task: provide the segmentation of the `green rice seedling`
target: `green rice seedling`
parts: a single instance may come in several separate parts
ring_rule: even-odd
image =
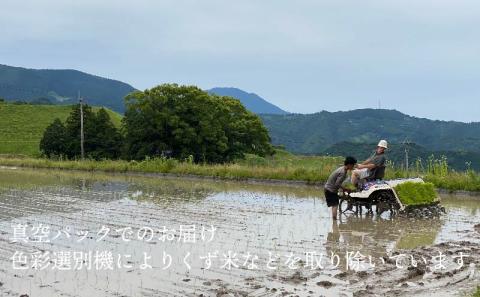
[[[437,194],[435,190],[434,184],[430,183],[424,183],[406,182],[398,185],[394,188],[401,202],[405,205],[422,205],[431,204],[436,201]]]

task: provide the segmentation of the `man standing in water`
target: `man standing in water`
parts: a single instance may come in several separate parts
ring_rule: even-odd
[[[332,208],[332,216],[333,220],[337,220],[337,212],[339,201],[338,191],[341,187],[344,191],[348,190],[342,186],[343,183],[347,177],[347,173],[352,170],[357,162],[356,158],[350,157],[346,157],[345,162],[344,160],[344,165],[335,170],[329,177],[326,183],[325,182],[324,190],[327,203],[327,206]]]

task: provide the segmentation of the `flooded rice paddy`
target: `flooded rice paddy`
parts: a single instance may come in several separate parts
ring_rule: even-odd
[[[343,216],[338,222],[332,222],[321,188],[309,187],[251,184],[232,182],[34,170],[3,168],[0,172],[0,296],[179,296],[412,296],[461,296],[479,282],[480,229],[480,197],[440,195],[448,214],[440,218],[428,220],[382,217]],[[418,259],[445,254],[443,266],[436,270]],[[400,265],[411,258],[419,260],[415,268]],[[465,254],[463,267],[457,266],[460,253]],[[402,261],[396,262],[401,254],[408,254]]]

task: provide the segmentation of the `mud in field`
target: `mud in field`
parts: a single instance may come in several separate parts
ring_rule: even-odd
[[[45,171],[0,169],[0,296],[118,296],[463,296],[480,281],[480,199],[476,197],[453,197],[441,195],[448,214],[438,219],[426,220],[401,218],[344,216],[339,222],[332,222],[320,188],[254,185],[237,183],[99,175]]]

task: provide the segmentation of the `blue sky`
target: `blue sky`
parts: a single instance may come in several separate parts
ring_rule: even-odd
[[[332,111],[376,107],[395,109],[415,116],[446,120],[480,121],[480,1],[408,0],[371,1],[273,0],[172,0],[138,1],[2,0],[0,10],[0,63],[31,68],[69,68],[124,81],[142,90],[165,82],[194,84],[206,89],[218,86],[232,86],[256,93],[284,109],[292,112],[309,113],[324,110]]]

